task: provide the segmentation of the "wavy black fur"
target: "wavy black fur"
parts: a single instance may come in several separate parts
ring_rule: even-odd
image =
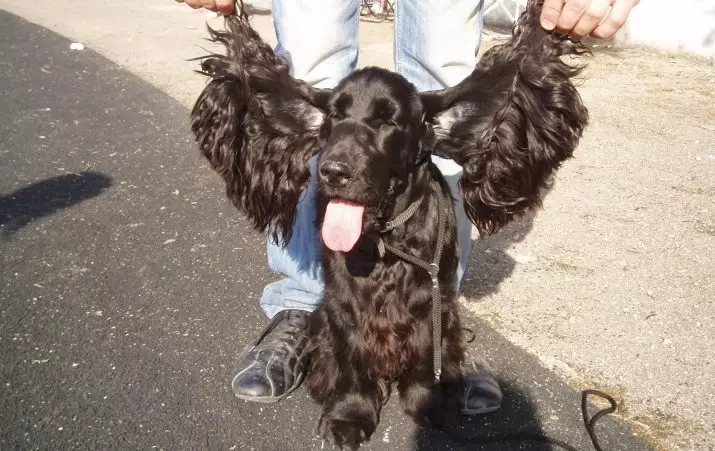
[[[464,352],[457,309],[456,268],[459,261],[453,205],[446,205],[447,233],[439,276],[442,294],[442,380],[434,384],[432,361],[432,282],[426,272],[390,254],[380,257],[371,235],[416,200],[422,200],[417,213],[403,226],[381,237],[390,244],[430,262],[436,249],[438,220],[434,181],[445,188],[440,172],[424,159],[428,150],[454,159],[465,167],[461,187],[467,213],[482,233],[493,232],[530,207],[537,206],[553,171],[573,153],[587,121],[587,113],[571,80],[580,72],[561,58],[586,53],[584,46],[543,30],[538,23],[543,0],[531,0],[508,42],[487,52],[469,77],[454,88],[421,94],[401,76],[383,69],[367,68],[350,75],[331,91],[317,91],[291,77],[285,62],[277,58],[251,27],[240,3],[238,16],[226,18],[227,30],[210,34],[226,47],[226,55],[210,55],[201,66],[210,80],[192,111],[192,127],[204,155],[225,180],[229,198],[260,229],[289,240],[299,197],[309,178],[308,159],[317,154],[320,177],[320,200],[316,217],[320,225],[328,202],[337,198],[364,204],[363,234],[350,252],[335,252],[324,246],[325,298],[309,322],[309,369],[307,380],[309,394],[323,406],[319,429],[322,436],[341,447],[353,449],[372,436],[392,383],[396,382],[404,410],[420,424],[439,426],[446,393],[459,388]]]
[[[202,59],[201,72],[211,78],[191,112],[191,126],[203,154],[225,181],[228,196],[237,208],[247,214],[258,230],[272,232],[276,238],[290,239],[297,202],[309,179],[308,160],[319,151],[317,137],[324,115],[318,104],[325,98],[320,92],[291,77],[287,63],[275,55],[273,51],[250,26],[246,12],[240,3],[237,14],[226,18],[226,31],[209,30],[213,42],[224,44],[226,55],[214,54]]]
[[[471,75],[455,87],[422,95],[428,116],[434,121],[438,139],[435,151],[462,164],[464,168],[461,186],[466,212],[481,233],[492,233],[519,215],[540,204],[543,188],[548,186],[553,172],[565,160],[571,157],[588,122],[588,113],[572,81],[581,71],[584,66],[573,66],[565,59],[589,53],[583,44],[544,30],[538,22],[543,0],[531,0],[522,14],[509,41],[487,51]]]

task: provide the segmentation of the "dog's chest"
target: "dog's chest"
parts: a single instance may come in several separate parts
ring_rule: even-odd
[[[330,265],[326,279],[326,302],[341,303],[340,312],[351,312],[351,329],[354,339],[349,341],[355,347],[351,350],[356,363],[365,369],[370,379],[376,381],[393,381],[400,377],[417,359],[419,349],[430,345],[423,340],[429,339],[428,329],[429,323],[430,290],[426,289],[425,278],[420,269],[408,263],[392,259],[388,261],[363,259],[351,261],[344,256],[338,256]]]
[[[387,305],[396,303],[407,304],[408,299],[415,288],[424,282],[425,275],[420,273],[420,269],[409,263],[392,258],[387,260],[371,255],[371,249],[367,254],[361,253],[352,253],[348,255],[337,255],[330,263],[329,272],[331,277],[326,277],[326,284],[329,291],[339,292],[357,301],[361,311],[366,312],[384,312]]]
[[[363,303],[357,312],[354,332],[358,339],[354,341],[359,344],[354,351],[356,359],[367,372],[369,378],[374,381],[394,381],[407,371],[410,363],[415,361],[415,335],[420,323],[409,310],[410,297],[417,294],[406,290],[410,283],[404,283],[409,271],[383,271],[382,283],[369,283],[359,288],[364,291],[359,297]]]

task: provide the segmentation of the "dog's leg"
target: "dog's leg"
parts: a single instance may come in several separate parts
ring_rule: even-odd
[[[398,388],[404,411],[413,418],[416,423],[422,426],[441,427],[444,416],[444,409],[449,408],[448,400],[456,399],[463,387],[462,365],[465,353],[461,338],[461,327],[459,318],[453,308],[446,307],[443,314],[442,355],[442,370],[439,384],[435,383],[433,365],[425,364],[408,371],[399,379]],[[431,341],[425,345],[431,349],[432,345]]]
[[[465,351],[462,336],[462,327],[454,303],[450,303],[451,308],[447,308],[443,315],[442,356],[442,371],[440,382],[444,393],[451,397],[463,388],[463,379],[462,366],[465,359]]]
[[[361,443],[369,439],[375,430],[378,420],[382,397],[382,392],[376,384],[370,381],[356,370],[350,351],[348,334],[351,329],[346,327],[332,328],[328,324],[344,324],[334,318],[329,320],[325,301],[313,317],[311,324],[311,335],[315,348],[311,355],[310,367],[307,380],[307,386],[310,396],[324,407],[319,424],[319,433],[325,439],[343,449],[357,449]]]
[[[431,365],[409,370],[398,382],[398,389],[403,408],[406,414],[412,417],[417,424],[424,427],[441,427],[441,413],[444,402],[444,398],[441,386],[434,382],[434,374]]]

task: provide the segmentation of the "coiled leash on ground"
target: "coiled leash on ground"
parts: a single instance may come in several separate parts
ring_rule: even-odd
[[[585,427],[589,435],[593,445],[596,451],[603,451],[599,444],[594,430],[595,424],[601,417],[615,412],[618,406],[615,400],[609,395],[601,391],[592,389],[582,391],[581,409]],[[602,398],[608,401],[610,405],[609,407],[599,410],[592,418],[588,419],[588,398],[590,395]]]

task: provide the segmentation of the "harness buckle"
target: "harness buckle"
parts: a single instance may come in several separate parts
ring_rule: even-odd
[[[430,275],[432,275],[434,279],[435,278],[438,276],[439,270],[439,265],[436,263],[430,263],[429,266],[430,270],[429,271]]]

